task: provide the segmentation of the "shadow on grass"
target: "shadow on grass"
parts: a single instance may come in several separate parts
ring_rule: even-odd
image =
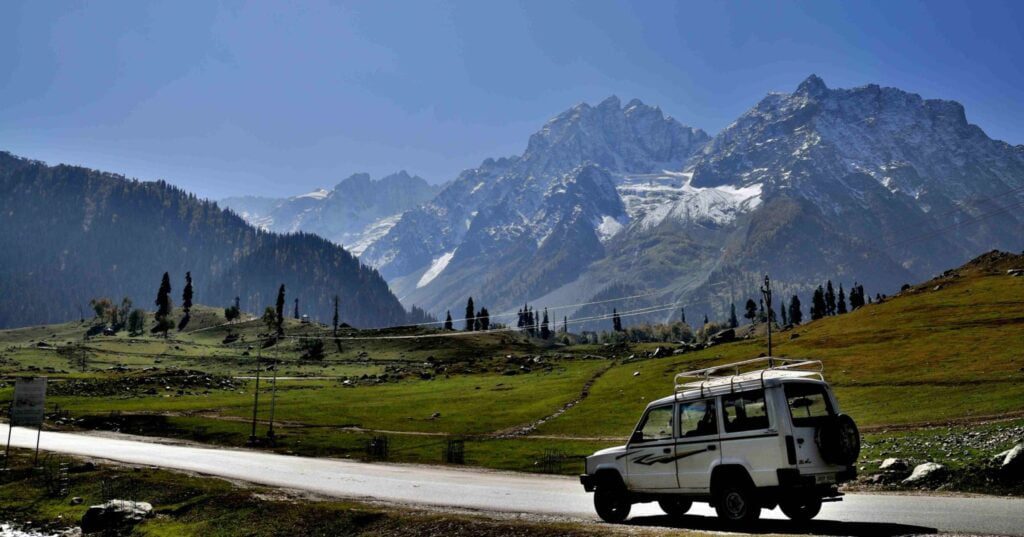
[[[714,517],[691,515],[676,518],[665,515],[632,517],[624,524],[640,527],[653,526],[695,530],[732,532],[739,531],[756,534],[782,534],[825,535],[865,537],[890,537],[908,535],[937,534],[937,529],[921,526],[891,523],[855,522],[848,522],[824,520],[814,520],[807,522],[796,522],[788,520],[760,520],[751,525],[737,526],[727,524]]]

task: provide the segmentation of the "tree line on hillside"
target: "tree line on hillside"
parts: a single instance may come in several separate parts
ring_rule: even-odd
[[[607,316],[611,323],[611,330],[605,332],[583,331],[578,334],[570,334],[568,316],[563,317],[561,327],[556,329],[557,321],[551,322],[547,308],[535,308],[527,303],[517,311],[517,328],[531,337],[547,339],[563,334],[566,341],[605,343],[626,340],[638,342],[645,341],[677,341],[700,340],[722,329],[739,327],[740,321],[735,302],[731,303],[726,321],[714,322],[704,312],[700,328],[695,332],[687,322],[685,306],[680,308],[678,321],[667,323],[644,323],[624,327],[621,313],[614,306]],[[824,285],[820,285],[813,291],[809,315],[811,320],[848,313],[872,302],[872,298],[865,293],[863,286],[855,281],[849,292],[840,284],[837,293],[830,279]],[[798,325],[804,322],[804,306],[797,294],[793,294],[788,301],[783,300],[779,307],[766,308],[764,299],[747,299],[744,305],[742,317],[752,324],[770,322],[783,326]],[[486,330],[490,327],[489,315],[485,307],[476,311],[472,297],[467,302],[465,313],[465,331]],[[444,330],[454,330],[451,314],[448,310],[444,324]],[[877,293],[874,300],[882,300],[885,296]]]

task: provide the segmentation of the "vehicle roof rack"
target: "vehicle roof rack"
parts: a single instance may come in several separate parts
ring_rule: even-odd
[[[793,377],[798,378],[817,377],[824,381],[822,364],[820,360],[768,357],[761,357],[752,359],[695,370],[682,372],[675,375],[675,394],[691,389],[700,389],[703,397],[705,388],[728,385],[733,389],[737,383],[759,381],[763,389],[765,378]]]

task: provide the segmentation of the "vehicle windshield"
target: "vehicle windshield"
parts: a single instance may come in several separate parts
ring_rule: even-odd
[[[672,421],[672,407],[667,406],[653,408],[649,411],[637,428],[633,438],[633,442],[646,442],[673,438]]]
[[[796,427],[810,427],[818,425],[821,421],[835,414],[831,402],[824,385],[815,383],[786,383],[784,389],[793,423]]]

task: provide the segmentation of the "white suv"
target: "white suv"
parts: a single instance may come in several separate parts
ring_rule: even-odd
[[[675,394],[650,403],[626,445],[596,452],[586,459],[586,472],[580,479],[586,490],[595,492],[594,502],[597,513],[606,522],[622,522],[628,515],[632,504],[655,501],[671,516],[685,515],[694,501],[709,502],[723,520],[734,523],[756,521],[762,508],[778,507],[793,520],[809,520],[818,514],[823,501],[841,501],[838,484],[856,478],[855,463],[860,451],[860,435],[852,419],[841,413],[837,402],[822,374],[820,361],[761,358],[728,365],[677,374]]]

